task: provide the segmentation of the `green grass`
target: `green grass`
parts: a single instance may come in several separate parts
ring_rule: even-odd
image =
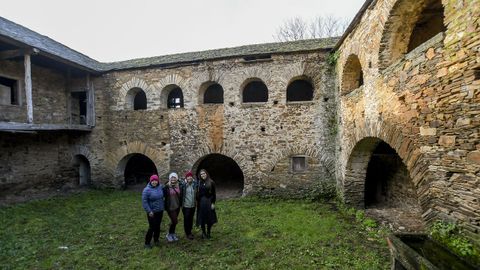
[[[188,269],[192,268],[207,269],[389,269],[389,254],[384,240],[366,231],[352,218],[332,210],[329,204],[303,201],[264,200],[255,198],[232,199],[216,202],[219,223],[213,227],[211,240],[200,240],[198,229],[194,233],[197,238],[192,241],[184,239],[182,218],[176,232],[182,238],[176,243],[166,243],[164,238],[169,218],[164,214],[161,231],[161,247],[148,250],[143,249],[143,241],[147,226],[146,216],[141,207],[140,194],[129,191],[92,191],[83,194],[28,203],[0,209],[0,269],[162,269],[167,268]]]

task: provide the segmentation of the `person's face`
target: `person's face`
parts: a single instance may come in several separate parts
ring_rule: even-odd
[[[208,179],[207,178],[207,173],[205,171],[201,171],[200,173],[200,177],[204,180]]]
[[[193,178],[194,177],[189,176],[185,179],[188,181],[186,182],[190,184],[191,182],[192,184]]]
[[[170,180],[172,184],[176,184],[178,179],[177,177],[171,177]]]
[[[153,180],[155,181],[151,181],[151,185],[154,187],[158,186],[159,182],[160,181]]]

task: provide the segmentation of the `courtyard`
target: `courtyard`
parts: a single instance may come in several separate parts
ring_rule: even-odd
[[[198,228],[194,232],[196,238],[191,241],[184,237],[181,218],[177,231],[181,241],[169,244],[162,237],[161,246],[148,250],[143,249],[143,239],[147,224],[144,211],[141,207],[140,194],[136,191],[89,191],[67,196],[50,198],[1,208],[0,241],[0,269],[193,269],[286,269],[291,267],[305,269],[389,269],[389,254],[382,230],[371,225],[367,226],[356,220],[355,216],[341,210],[332,202],[313,202],[309,200],[298,200],[262,199],[254,197],[223,199],[217,203],[219,223],[214,226],[211,240],[201,240]],[[169,219],[164,215],[161,228],[161,237],[165,234]]]

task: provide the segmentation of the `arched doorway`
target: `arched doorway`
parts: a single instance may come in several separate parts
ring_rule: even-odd
[[[199,178],[199,173],[201,169],[206,169],[212,179],[215,183],[220,196],[226,195],[225,196],[241,195],[243,191],[244,183],[244,176],[242,171],[238,164],[231,158],[224,155],[215,153],[207,155],[200,159],[196,162],[192,169],[198,180]]]
[[[369,137],[363,139],[356,144],[352,151],[347,165],[344,182],[345,192],[345,200],[351,204],[356,205],[357,207],[365,209],[366,214],[372,216],[381,221],[390,224],[395,230],[402,231],[419,231],[424,229],[424,224],[421,215],[421,208],[418,200],[417,193],[409,172],[402,159],[398,154],[389,144],[378,138]]]
[[[90,185],[91,179],[91,169],[90,164],[88,160],[85,156],[81,155],[76,155],[74,158],[74,166],[78,168],[78,180],[79,178],[78,184],[81,186],[86,186]]]
[[[124,182],[124,186],[126,187],[139,185],[144,186],[149,181],[149,177],[153,174],[158,174],[157,169],[153,161],[148,157],[142,154],[136,153],[125,156],[120,162],[119,167],[119,171],[123,172]]]

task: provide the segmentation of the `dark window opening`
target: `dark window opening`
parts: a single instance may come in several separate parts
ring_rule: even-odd
[[[375,149],[368,163],[365,186],[365,207],[398,207],[409,206],[418,207],[418,203],[414,187],[406,167],[396,152],[386,142],[381,142]]]
[[[184,106],[183,94],[181,88],[177,87],[173,89],[172,89],[168,95],[168,100],[167,107],[170,108],[183,108]]]
[[[268,90],[266,86],[263,82],[259,81],[252,81],[246,85],[243,91],[243,101],[244,103],[255,102],[267,102],[268,100]]]
[[[151,159],[144,155],[140,154],[133,154],[129,159],[126,165],[124,173],[125,185],[127,186],[131,185],[140,184],[144,185],[144,184],[148,183],[150,176],[154,174],[158,174],[156,167],[154,163]]]
[[[134,110],[146,110],[147,108],[147,100],[146,95],[144,91],[139,91],[139,92],[135,94],[134,101],[134,107],[133,105]]]
[[[271,55],[258,55],[256,56],[246,56],[242,58],[246,61],[251,61],[266,60],[271,59]]]
[[[201,169],[205,169],[209,174],[211,178],[215,183],[217,188],[226,189],[237,190],[238,194],[242,192],[244,183],[244,176],[242,170],[234,160],[226,156],[219,154],[210,154],[203,159],[199,164],[196,170],[197,177],[199,177],[199,173]]]
[[[306,169],[306,158],[304,157],[292,157],[291,159],[292,171],[295,172],[304,172]]]
[[[19,105],[19,100],[18,81],[16,80],[3,77],[0,76],[0,105]]]
[[[224,101],[224,91],[221,85],[216,83],[211,85],[205,90],[204,95],[204,104],[222,104]]]
[[[308,81],[302,80],[297,80],[290,83],[290,84],[287,88],[287,102],[290,101],[311,101],[313,98],[313,87]]]
[[[352,54],[348,57],[344,67],[342,79],[342,85],[341,90],[342,94],[347,94],[352,91],[358,88],[364,84],[363,71],[358,57]]]
[[[439,33],[444,32],[446,28],[443,22],[444,20],[444,9],[442,4],[440,0],[435,0],[423,10],[419,18],[416,23],[411,36],[407,52],[411,51]]]
[[[71,93],[71,116],[72,124],[78,124],[83,125],[87,124],[87,92],[83,91],[84,92],[75,92]]]

